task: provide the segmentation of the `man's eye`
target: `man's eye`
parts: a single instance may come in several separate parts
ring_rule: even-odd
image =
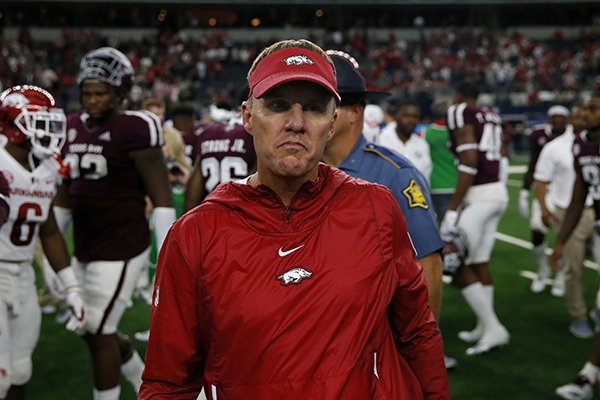
[[[322,105],[315,103],[309,103],[304,106],[304,110],[308,112],[316,112],[320,113],[324,111],[324,107]]]
[[[275,100],[269,103],[269,108],[274,111],[286,111],[288,108],[289,110],[289,105],[287,102],[279,100]]]

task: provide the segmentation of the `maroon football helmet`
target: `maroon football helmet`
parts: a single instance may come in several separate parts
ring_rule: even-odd
[[[34,85],[22,85],[9,88],[0,94],[0,133],[6,136],[13,143],[20,144],[29,139],[34,153],[39,159],[59,153],[65,141],[66,135],[66,117],[62,109],[58,108],[52,95],[44,89]]]

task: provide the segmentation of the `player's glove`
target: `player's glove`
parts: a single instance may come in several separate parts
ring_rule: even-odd
[[[448,210],[445,214],[440,226],[440,234],[442,237],[442,239],[447,236],[451,235],[452,232],[456,230],[456,223],[458,219],[458,212],[455,210]]]
[[[85,307],[82,294],[82,290],[77,281],[72,267],[68,266],[68,267],[61,269],[57,274],[64,286],[65,300],[69,308],[71,315],[67,321],[66,328],[70,331],[77,331],[84,327],[85,323]]]
[[[528,218],[529,216],[529,190],[525,189],[521,189],[519,195],[519,199],[518,208],[520,215],[524,218]]]

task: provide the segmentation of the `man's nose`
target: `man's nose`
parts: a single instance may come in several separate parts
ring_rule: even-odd
[[[287,120],[285,125],[286,129],[289,129],[295,131],[304,131],[306,127],[305,115],[304,110],[301,104],[293,104],[288,112]]]

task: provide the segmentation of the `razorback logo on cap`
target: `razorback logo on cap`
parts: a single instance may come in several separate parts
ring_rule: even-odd
[[[285,58],[281,61],[288,65],[296,65],[311,64],[315,64],[315,62],[311,60],[308,56],[304,55],[296,55]]]

